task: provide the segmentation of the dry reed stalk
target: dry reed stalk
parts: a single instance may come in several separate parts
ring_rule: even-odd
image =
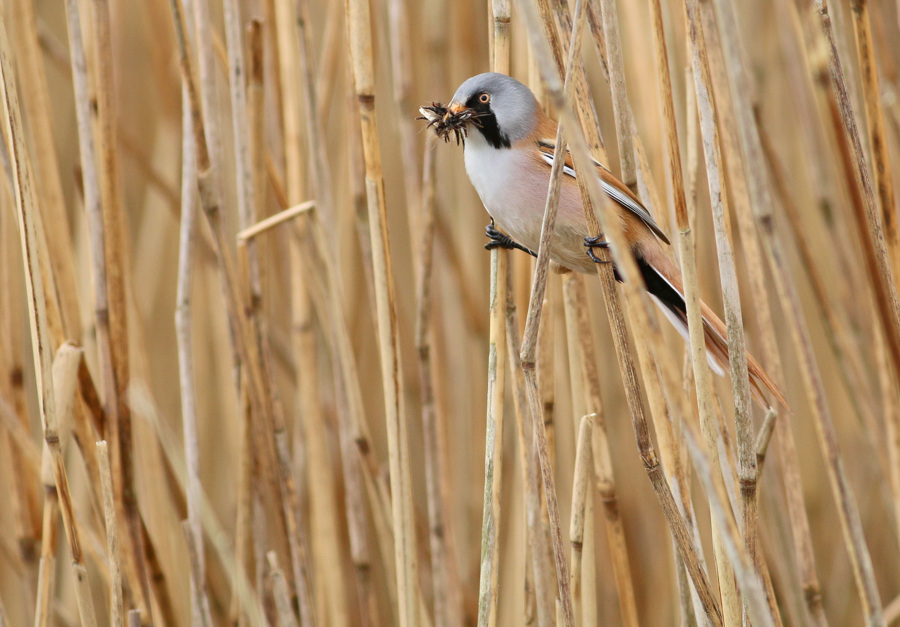
[[[315,208],[317,201],[310,200],[291,207],[290,207],[257,222],[239,231],[237,235],[237,240],[239,244],[243,243],[254,238],[262,233],[291,220]]]
[[[500,531],[505,380],[507,351],[506,322],[510,267],[508,251],[495,248],[490,252],[489,334],[486,427],[485,438],[485,463],[479,584],[478,627],[494,627],[497,623],[497,602],[499,581]],[[491,70],[506,74],[510,73],[510,0],[488,0],[488,11],[491,21],[489,35]]]
[[[570,367],[570,371],[579,373],[583,395],[585,410],[590,409],[594,416],[591,430],[593,442],[592,459],[597,491],[604,514],[623,625],[635,626],[639,624],[634,586],[612,464],[612,456],[600,388],[600,380],[594,343],[578,338],[593,339],[584,278],[578,275],[573,275],[564,281],[564,291],[567,316],[567,330],[570,326],[574,334],[569,341],[569,351],[580,354],[580,359]]]
[[[478,627],[496,626],[499,557],[500,507],[502,476],[504,385],[506,368],[505,331],[505,309],[507,301],[507,283],[505,279],[508,268],[508,254],[495,249],[491,254],[490,327],[488,362],[488,390],[485,447],[485,478],[481,541],[481,558],[478,613]]]
[[[281,530],[286,535],[302,620],[310,622],[315,614],[313,601],[310,595],[303,531],[298,524],[298,504],[296,491],[289,467],[283,416],[277,403],[273,403],[271,387],[266,376],[267,361],[245,308],[247,292],[241,282],[222,222],[220,198],[221,190],[217,183],[218,175],[210,159],[210,149],[205,132],[204,119],[195,87],[185,36],[183,17],[178,0],[172,0],[170,7],[174,19],[181,71],[188,93],[197,152],[197,179],[202,207],[214,236],[220,278],[222,282],[233,352],[247,378],[248,394],[257,425],[256,436],[263,467],[271,469],[267,474],[275,484],[269,486],[272,495],[280,495],[282,507]]]
[[[88,126],[96,138],[96,154],[81,165],[86,170],[96,167],[94,178],[98,186],[96,199],[100,216],[92,218],[92,248],[96,248],[99,238],[103,239],[102,258],[94,260],[95,286],[105,282],[105,301],[95,296],[95,314],[98,326],[108,325],[108,346],[101,349],[105,353],[101,361],[105,412],[108,419],[109,439],[112,443],[112,467],[118,507],[123,510],[128,550],[124,552],[126,571],[132,591],[143,616],[151,621],[150,598],[134,480],[134,466],[130,410],[123,399],[130,380],[126,287],[126,265],[124,212],[120,188],[116,133],[117,117],[114,101],[113,62],[109,8],[108,0],[92,0],[93,66],[98,73],[86,92],[96,98],[96,105],[91,110]],[[79,144],[87,140],[80,134]],[[89,106],[90,100],[85,100],[83,106]],[[72,16],[78,12],[72,7]]]
[[[49,411],[43,411],[42,428],[47,449],[50,453],[54,479],[58,496],[63,525],[71,554],[75,585],[75,595],[81,624],[85,627],[94,627],[98,624],[85,568],[81,538],[77,524],[62,452],[61,431],[71,419],[78,365],[82,354],[82,350],[67,342],[61,346],[53,361],[52,375],[47,377],[54,388],[54,399]]]
[[[0,391],[0,415],[5,419],[7,435],[3,437],[8,447],[7,466],[13,485],[11,504],[18,546],[17,557],[10,561],[28,568],[22,582],[27,595],[36,589],[39,554],[36,543],[40,535],[40,511],[38,490],[39,484],[35,478],[40,476],[40,453],[34,445],[28,430],[28,419],[24,407],[23,375],[21,354],[23,349],[14,339],[21,326],[20,313],[16,307],[2,307],[0,311]],[[5,250],[0,259],[0,293],[7,302],[21,302],[23,285],[13,280],[17,238],[15,222],[13,193],[5,177],[0,185],[0,246]],[[24,603],[30,609],[33,605],[33,598]],[[6,155],[5,142],[0,143]]]
[[[201,517],[204,529],[216,556],[228,575],[242,579],[242,585],[236,587],[235,592],[244,596],[242,600],[247,612],[250,624],[256,627],[261,627],[266,624],[259,598],[255,596],[245,572],[236,566],[228,537],[216,516],[207,497],[201,487]],[[181,492],[186,494],[187,480],[186,462],[174,431],[161,420],[143,382],[135,381],[129,391],[128,401],[138,416],[148,422],[158,440],[166,461]]]
[[[141,614],[139,610],[129,610],[127,615],[129,627],[140,627],[142,624],[141,618]]]
[[[327,285],[328,304],[320,303],[316,305],[321,317],[325,312],[333,325],[329,337],[332,343],[332,354],[336,356],[335,377],[339,406],[338,415],[341,434],[342,464],[345,475],[345,496],[351,556],[356,571],[361,617],[365,624],[377,624],[377,611],[370,573],[371,563],[365,508],[362,492],[361,460],[371,461],[371,439],[368,433],[358,371],[352,349],[352,339],[348,331],[341,306],[343,299],[340,282],[331,255],[332,249],[317,213],[311,213],[311,229],[319,259],[324,266]],[[373,508],[389,519],[390,498],[383,490],[373,500]],[[305,265],[312,268],[315,262],[307,258]],[[313,289],[314,300],[325,301],[324,295],[316,299]]]
[[[839,151],[843,159],[842,166],[855,174],[849,186],[854,219],[860,234],[866,268],[875,298],[879,317],[896,372],[900,372],[900,305],[884,232],[884,228],[874,196],[854,114],[851,105],[841,60],[838,54],[826,0],[812,0],[820,21],[821,32],[828,55],[828,63],[832,89],[828,93],[829,105],[832,109],[835,126],[841,128],[837,134]],[[872,603],[875,599],[869,598],[866,603]]]
[[[278,615],[278,622],[281,627],[299,627],[292,605],[288,586],[283,572],[278,566],[276,554],[271,550],[267,556],[272,591],[277,609]]]
[[[812,350],[811,340],[793,280],[789,275],[781,244],[774,231],[771,214],[764,214],[762,209],[755,207],[760,228],[765,234],[766,247],[782,306],[792,314],[790,330],[796,353],[801,359],[801,372],[823,454],[826,460],[829,481],[838,510],[844,541],[850,560],[867,624],[873,625],[882,623],[880,599],[873,578],[874,574],[871,560],[862,530],[858,509],[844,471],[834,426],[827,403],[822,380]]]
[[[307,406],[311,396],[305,393],[300,400],[307,439],[307,465],[310,484],[319,488],[310,490],[311,530],[314,540],[312,546],[315,563],[320,574],[316,582],[325,597],[329,620],[336,625],[348,622],[346,610],[348,604],[341,569],[341,539],[337,531],[339,517],[331,462],[327,454],[328,446],[320,408],[312,411]],[[326,152],[327,142],[324,135],[316,90],[316,65],[309,34],[310,26],[306,0],[297,0],[295,4],[300,70],[302,103],[307,134],[310,174],[309,181],[312,195],[316,198],[316,210],[328,221],[337,221],[337,213],[333,204],[331,184],[332,178]],[[314,336],[304,333],[302,349],[315,353]],[[299,377],[301,395],[305,389],[303,379],[307,380],[305,385],[315,384],[308,372]],[[301,231],[306,229],[306,221],[300,223]]]
[[[432,290],[434,259],[435,195],[435,139],[431,136],[426,144],[422,180],[422,215],[420,219],[421,234],[417,267],[421,268],[417,277],[415,339],[419,365],[419,371],[428,514],[429,520],[429,544],[431,552],[431,570],[434,604],[435,627],[448,627],[461,624],[461,593],[458,580],[451,575],[453,556],[449,549],[447,538],[449,531],[446,513],[446,498],[449,491],[441,480],[446,447],[437,414],[438,408],[434,398],[435,379],[432,363]]]
[[[885,240],[892,263],[893,274],[895,278],[900,274],[900,233],[897,223],[893,174],[891,168],[887,137],[876,63],[868,0],[852,0],[851,5],[856,47],[862,81],[862,87],[875,186],[877,190],[881,209],[882,222],[885,232]]]
[[[711,465],[716,469],[720,468],[717,439],[717,427],[713,404],[713,396],[711,376],[707,363],[707,356],[700,303],[694,237],[688,218],[677,133],[671,83],[661,9],[659,0],[651,0],[651,9],[657,73],[663,114],[669,170],[672,181],[682,275],[689,333],[690,354],[696,388],[700,424]],[[713,544],[725,625],[734,625],[742,623],[740,603],[731,567],[726,555],[722,537],[723,530],[713,521]],[[713,177],[709,176],[713,202],[721,198],[721,191],[713,188]],[[715,148],[705,145],[713,140],[704,136],[705,154]],[[708,121],[701,118],[704,134],[708,131]],[[695,66],[693,74],[697,74],[700,68]]]
[[[33,176],[28,158],[17,94],[12,79],[12,65],[8,36],[2,16],[0,16],[0,95],[3,103],[4,127],[12,177],[23,262],[26,273],[26,287],[33,358],[42,426],[45,441],[52,457],[53,474],[59,506],[71,552],[76,583],[75,591],[82,622],[88,625],[96,624],[93,606],[83,573],[82,555],[67,478],[60,448],[56,396],[63,388],[54,389],[52,361],[43,279],[37,249],[39,245],[35,223],[38,218],[37,200],[32,186]],[[36,624],[44,624],[49,618],[48,573],[40,579]],[[45,530],[54,527],[56,507],[45,508]],[[59,372],[67,384],[75,378],[66,369]],[[64,402],[63,412],[71,406],[71,398],[67,399],[60,392],[60,400]],[[47,569],[52,565],[42,556],[42,571]],[[52,536],[43,538],[50,543]],[[74,382],[70,388],[74,395]]]
[[[81,334],[81,321],[76,290],[75,261],[72,243],[68,236],[69,226],[60,178],[59,163],[51,120],[50,96],[41,53],[34,4],[27,0],[20,0],[13,4],[12,14],[17,24],[16,58],[18,62],[22,101],[26,124],[34,143],[35,173],[41,183],[37,190],[42,223],[52,227],[44,229],[52,270],[54,299],[58,300],[62,326],[68,337],[77,340]]]
[[[765,182],[763,155],[759,137],[747,102],[741,96],[745,91],[746,80],[736,41],[732,38],[722,37],[731,79],[732,98],[735,104],[742,145],[744,151],[754,213],[764,241],[772,272],[782,305],[786,309],[792,340],[801,363],[801,372],[826,464],[829,480],[838,509],[840,522],[867,624],[879,624],[881,620],[881,607],[877,589],[874,584],[872,564],[863,535],[858,511],[840,459],[835,432],[799,299],[787,267],[780,241],[775,234],[772,213],[773,204],[770,191]],[[735,23],[730,4],[723,3],[718,6],[721,32],[731,32],[728,27]]]
[[[106,441],[98,441],[96,444],[100,465],[107,543],[107,549],[109,564],[111,585],[110,594],[110,624],[115,627],[124,627],[124,610],[117,523],[116,518],[114,494],[110,464],[108,446]]]
[[[199,493],[201,488],[196,398],[194,373],[191,291],[193,275],[196,232],[196,206],[197,202],[196,181],[196,150],[186,86],[182,90],[183,109],[182,114],[182,178],[179,243],[178,276],[176,286],[176,302],[174,319],[178,351],[180,395],[185,455],[187,467],[187,484],[186,497],[188,513],[188,528],[191,535],[190,543],[197,555],[197,570],[191,569],[191,611],[194,623],[200,624],[208,619],[210,613],[208,597],[206,591],[206,568]]]
[[[733,133],[726,133],[730,165],[737,169],[739,157],[742,153],[745,175],[732,176],[732,180],[740,182],[737,206],[742,232],[752,231],[746,224],[746,213],[752,209],[755,219],[759,216],[760,206],[771,206],[770,190],[765,183],[765,167],[761,162],[760,149],[765,146],[753,126],[752,115],[746,95],[749,91],[738,44],[733,34],[736,27],[729,3],[717,3],[720,36],[714,39],[719,45],[713,58],[720,61],[731,80],[722,83],[730,83],[731,102],[734,109],[722,107],[729,117],[727,127],[737,130],[738,137],[734,138]],[[779,451],[783,464],[782,481],[784,486],[796,556],[806,603],[811,615],[818,625],[827,624],[816,573],[809,523],[804,506],[797,451],[791,427],[783,420],[778,433]],[[771,354],[770,337],[764,343],[764,353],[774,374],[778,377],[781,366],[776,354]],[[750,199],[745,201],[743,195],[745,182]],[[768,310],[761,301],[763,315]],[[711,7],[705,5],[707,12],[711,14]],[[744,249],[752,251],[753,243]],[[750,242],[756,239],[744,237]]]
[[[591,477],[591,430],[594,414],[582,416],[578,431],[570,526],[572,588],[573,602],[577,612],[582,606],[582,552],[585,541],[585,523],[586,503],[592,482]],[[580,611],[575,615],[581,618]]]
[[[368,4],[360,0],[348,0],[347,7],[348,37],[355,90],[361,119],[372,258],[375,284],[378,335],[389,449],[389,454],[400,626],[409,627],[420,623],[416,603],[417,573],[414,522],[411,499],[411,481],[409,465],[409,452],[405,421],[400,407],[403,395],[400,374],[398,334],[393,278],[378,133],[374,104],[374,69],[372,51],[372,27]]]
[[[622,180],[637,194],[650,201],[649,206],[661,209],[662,204],[655,189],[640,139],[637,133],[625,85],[625,71],[621,50],[616,5],[612,2],[603,2],[598,12],[602,13],[602,34],[593,26],[595,49],[603,64],[611,90],[614,117],[617,131]],[[674,444],[674,436],[668,410],[661,405],[666,389],[670,398],[674,395],[677,405],[676,415],[686,416],[686,409],[680,396],[671,393],[678,389],[674,377],[674,364],[660,364],[659,370],[663,378],[663,388],[658,386],[651,359],[644,352],[640,355],[651,404],[651,412],[659,440],[660,447],[670,473],[669,480],[679,488],[683,503],[683,511],[687,514],[691,509],[686,477],[678,448]],[[610,538],[615,564],[622,563],[622,567],[616,569],[623,619],[626,624],[636,624],[638,619],[634,604],[634,596],[625,546],[618,513],[608,451],[605,460],[608,471],[598,475],[602,487],[608,478],[612,501],[609,494],[604,495],[605,511],[615,533]],[[599,404],[599,386],[594,358],[585,361],[592,366],[594,382],[591,387]],[[579,318],[584,318],[582,334],[586,338],[589,328],[585,312],[579,312]],[[602,429],[596,432],[605,438],[605,427],[601,418],[598,422]],[[664,212],[660,211],[658,216],[665,230]],[[629,592],[624,592],[624,586],[628,586]],[[611,541],[618,536],[619,542]],[[584,302],[583,294],[578,300]],[[657,333],[656,340],[662,340]]]
[[[740,584],[749,620],[756,625],[774,627],[775,622],[769,611],[764,587],[756,572],[755,567],[745,549],[741,533],[731,507],[722,475],[713,468],[707,456],[700,446],[697,434],[686,420],[682,425],[689,452],[694,462],[697,476],[701,479],[707,492],[711,514],[722,533],[723,544],[734,569],[736,581]]]
[[[553,585],[554,567],[551,555],[549,534],[542,520],[542,501],[540,491],[540,474],[536,451],[533,444],[533,430],[527,428],[532,419],[525,388],[525,376],[520,364],[519,316],[514,300],[513,277],[507,273],[506,329],[507,359],[512,368],[512,376],[514,383],[513,395],[521,473],[525,492],[526,526],[526,559],[525,592],[526,596],[525,623],[530,624],[536,619],[539,626],[551,625],[555,614]]]
[[[649,429],[644,416],[636,374],[628,347],[629,340],[610,263],[597,264],[616,347],[616,354],[625,386],[630,415],[642,461],[650,479],[679,550],[695,583],[704,608],[711,620],[720,622],[720,611],[710,591],[709,583],[691,539],[690,533],[667,484],[658,458],[649,437]],[[563,95],[561,81],[554,65],[551,47],[542,37],[541,19],[536,7],[529,3],[522,3],[528,34],[543,76],[564,124],[579,127]],[[647,313],[641,300],[640,286],[626,278],[638,276],[634,258],[624,253],[615,260],[626,279],[626,296],[633,305],[629,310],[637,317],[642,329],[650,329]],[[582,177],[578,179],[585,205],[605,211],[613,211],[594,177]],[[580,132],[572,136],[572,151],[576,166],[589,171],[592,166],[587,144]],[[605,234],[611,242],[614,250],[627,251],[618,220],[604,213]],[[601,228],[593,209],[585,212],[589,232],[592,236],[601,235]],[[643,347],[642,355],[650,357],[650,348],[638,333],[639,345]],[[603,247],[600,251],[601,260],[609,261],[609,251]]]
[[[540,243],[520,355],[534,426],[534,434],[545,491],[559,591],[558,606],[567,627],[574,625],[575,617],[566,560],[563,549],[556,492],[548,447],[547,436],[541,417],[540,396],[535,369],[535,357],[548,269],[550,239],[554,229],[564,160],[556,160],[551,168],[550,183],[542,225]],[[576,60],[580,63],[580,47],[586,11],[584,0],[578,0],[575,7],[574,24],[570,29],[572,34],[568,49],[568,57],[564,70],[565,86],[557,86],[556,101],[565,104],[566,97],[576,90],[577,80],[568,80],[577,73]],[[534,48],[539,38],[534,36],[537,30],[537,17],[532,6],[532,11],[527,22]],[[564,155],[566,148],[566,137],[562,124],[557,129],[556,146]],[[545,61],[545,68],[550,66],[548,56]]]
[[[410,95],[412,77],[414,76],[409,48],[411,44],[409,26],[407,22],[408,10],[404,0],[390,0],[387,4],[388,21],[390,37],[390,52],[393,99],[398,111],[406,112],[415,110]],[[409,115],[401,115],[397,121],[399,133],[399,141],[408,221],[411,235],[421,232],[422,190],[417,152],[417,132],[415,118]],[[411,239],[412,259],[417,260],[421,258],[422,252],[419,248],[421,242],[413,235]],[[419,263],[413,266],[418,271]],[[509,16],[507,11],[507,30]],[[495,34],[497,24],[495,15]]]
[[[758,528],[757,473],[755,442],[749,386],[749,379],[737,274],[729,230],[727,204],[717,110],[713,100],[713,86],[707,49],[697,0],[689,0],[685,6],[688,25],[693,74],[713,217],[726,324],[737,447],[737,477],[740,489],[741,534],[751,562],[757,571],[762,568],[758,547]],[[691,229],[685,217],[680,221],[683,228]],[[743,611],[748,611],[746,598]]]
[[[191,574],[192,608],[196,607],[199,611],[199,614],[194,615],[192,619],[192,624],[204,627],[209,627],[212,623],[208,605],[208,601],[201,597],[203,588],[197,585],[192,585],[196,582],[200,582],[204,581],[201,571],[201,555],[195,543],[195,535],[190,521],[186,519],[182,523],[182,529],[187,547],[188,558]]]
[[[602,0],[599,5],[600,10],[591,13],[601,13],[602,22],[603,48],[596,37],[594,38],[598,52],[605,51],[605,58],[611,70],[606,70],[611,92],[619,151],[621,179],[634,193],[637,189],[637,176],[635,158],[634,135],[632,131],[634,121],[628,102],[620,37],[619,33],[617,3],[612,0]],[[591,2],[592,7],[597,7],[597,0]]]

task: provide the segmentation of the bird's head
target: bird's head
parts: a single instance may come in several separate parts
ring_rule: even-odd
[[[450,132],[455,133],[457,142],[466,137],[470,126],[474,126],[487,143],[497,149],[510,148],[514,142],[527,136],[533,132],[537,124],[539,107],[536,99],[528,87],[511,77],[497,73],[483,73],[470,78],[461,84],[447,107],[437,104],[419,109],[438,135],[449,141]]]

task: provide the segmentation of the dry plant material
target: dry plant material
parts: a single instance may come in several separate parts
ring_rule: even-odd
[[[453,134],[457,145],[464,144],[467,137],[467,126],[470,119],[477,125],[478,113],[473,109],[463,109],[456,114],[440,103],[432,103],[432,105],[420,107],[419,112],[423,115],[418,119],[428,121],[427,128],[432,128],[437,137],[443,139],[445,143],[450,141],[450,135]]]

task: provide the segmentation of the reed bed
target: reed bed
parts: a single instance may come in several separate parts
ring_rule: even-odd
[[[768,4],[717,0],[532,0],[162,1],[142,2],[7,0],[0,13],[0,625],[464,626],[711,625],[888,625],[900,622],[900,225],[894,179],[900,172],[900,6],[890,2],[798,0]],[[509,73],[529,85],[560,126],[556,146],[567,146],[580,172],[598,159],[644,201],[674,243],[670,251],[684,272],[689,327],[699,329],[701,298],[723,315],[732,356],[726,378],[711,374],[698,333],[686,344],[650,304],[608,199],[591,177],[578,177],[590,232],[612,243],[596,252],[629,279],[619,284],[609,264],[597,264],[597,276],[573,274],[550,263],[548,245],[556,214],[562,159],[552,173],[538,258],[483,246],[488,219],[464,172],[461,147],[441,142],[417,119],[419,105],[448,101],[462,80],[487,70]],[[752,404],[744,346],[758,357],[788,399],[789,407]]]

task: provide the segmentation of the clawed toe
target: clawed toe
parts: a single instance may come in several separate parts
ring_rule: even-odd
[[[586,237],[584,241],[587,254],[594,263],[609,263],[609,260],[603,260],[596,256],[593,250],[595,248],[609,249],[609,242],[604,239],[602,235],[592,237]]]

